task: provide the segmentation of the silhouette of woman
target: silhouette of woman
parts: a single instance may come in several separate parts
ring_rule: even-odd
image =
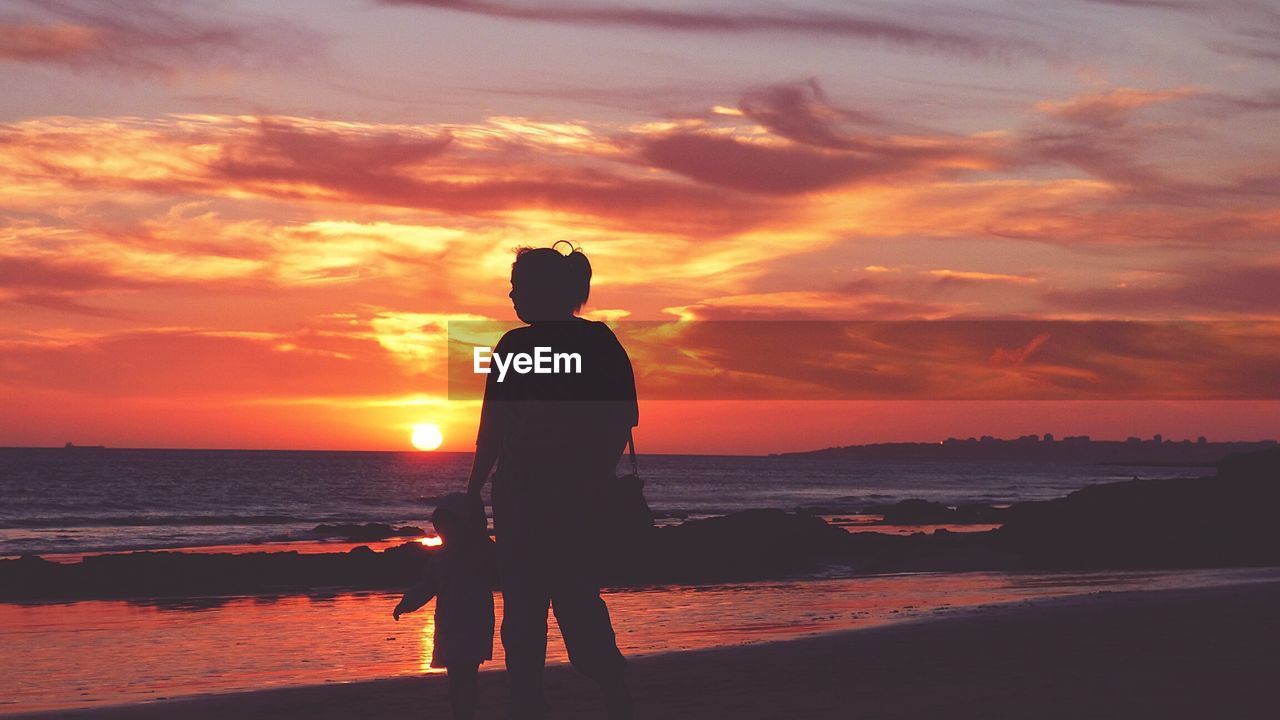
[[[501,635],[511,689],[511,718],[546,718],[543,690],[548,608],[553,607],[572,665],[601,686],[610,718],[631,718],[631,702],[625,679],[625,661],[618,648],[606,605],[601,598],[593,554],[599,509],[592,505],[593,489],[613,474],[638,416],[633,371],[627,354],[608,326],[575,316],[590,295],[591,266],[580,249],[563,254],[553,247],[519,250],[511,271],[511,298],[519,319],[528,324],[504,334],[493,354],[534,353],[536,348],[581,355],[580,373],[510,374],[500,383],[496,371],[488,375],[474,462],[467,490],[477,499],[496,462],[492,492],[494,522],[502,575],[504,606]]]

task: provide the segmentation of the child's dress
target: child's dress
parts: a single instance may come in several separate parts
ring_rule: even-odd
[[[430,667],[474,666],[491,659],[494,631],[494,604],[491,583],[496,571],[493,541],[486,537],[480,540],[456,546],[444,545],[429,559],[422,579],[407,591],[401,603],[407,613],[420,608],[435,597],[433,654]]]

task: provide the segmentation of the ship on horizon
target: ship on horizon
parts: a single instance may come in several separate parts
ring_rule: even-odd
[[[73,450],[79,450],[83,449],[88,450],[96,450],[105,449],[105,445],[77,445],[69,441],[64,445],[64,449]]]

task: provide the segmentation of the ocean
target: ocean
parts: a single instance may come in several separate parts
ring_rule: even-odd
[[[376,523],[430,527],[429,517],[439,496],[463,487],[470,465],[470,454],[88,449],[0,449],[0,557],[31,553],[70,560],[78,554],[164,548],[228,551],[290,549],[344,551],[353,543],[322,540],[313,530],[322,523]],[[0,646],[22,650],[0,654],[0,714],[145,702],[192,695],[415,675],[431,671],[433,626],[429,610],[391,621],[397,592],[321,589],[281,595],[96,599],[32,603],[0,603]],[[1196,587],[1275,580],[1275,569],[1175,570],[1171,571],[919,572],[860,575],[850,568],[833,567],[804,577],[756,582],[617,588],[605,592],[620,647],[629,656],[755,643],[960,613],[979,606],[1109,591]],[[816,457],[646,456],[639,458],[648,497],[664,523],[754,508],[801,508],[833,519],[874,514],[875,507],[914,497],[943,502],[1000,504],[1057,497],[1091,484],[1141,477],[1201,475],[1202,469],[998,462],[870,462]],[[547,661],[561,664],[568,659],[553,625]],[[501,644],[495,643],[495,660],[484,669],[501,668]]]
[[[383,523],[431,528],[429,518],[439,496],[463,488],[472,459],[469,453],[0,448],[0,557],[28,554],[51,555],[314,541],[317,524]],[[1005,462],[964,463],[927,461],[877,462],[810,457],[641,455],[640,466],[650,504],[661,522],[717,515],[750,508],[804,509],[827,517],[856,516],[903,499],[920,498],[955,505],[965,503],[1001,504],[1058,497],[1087,485],[1141,477],[1177,477],[1203,474],[1202,468],[1141,467]]]

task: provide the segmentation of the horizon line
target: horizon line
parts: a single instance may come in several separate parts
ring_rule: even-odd
[[[1096,438],[1088,435],[1059,435],[1049,433],[1026,435],[1008,438],[986,435],[962,437],[951,436],[942,440],[901,440],[828,446],[797,450],[784,450],[762,453],[700,452],[658,452],[638,453],[642,455],[743,457],[766,457],[787,454],[813,453],[836,449],[893,445],[942,445],[950,440],[982,442],[984,437],[999,442],[1013,442],[1030,437],[1036,438],[1036,442],[1044,443],[1046,435],[1053,437],[1053,443],[1062,443],[1068,438],[1084,438],[1091,443],[1125,443],[1134,438],[1146,443],[1154,441],[1155,437]],[[64,445],[0,445],[0,450],[116,450],[143,451],[214,452],[283,452],[316,453],[387,453],[422,455],[443,455],[474,454],[474,450],[435,450],[427,451],[412,449],[291,448],[197,447],[151,447],[96,445]],[[1192,438],[1173,439],[1161,437],[1161,444],[1198,444],[1199,437],[1206,437],[1205,444],[1280,444],[1280,438],[1212,440],[1203,435]]]

